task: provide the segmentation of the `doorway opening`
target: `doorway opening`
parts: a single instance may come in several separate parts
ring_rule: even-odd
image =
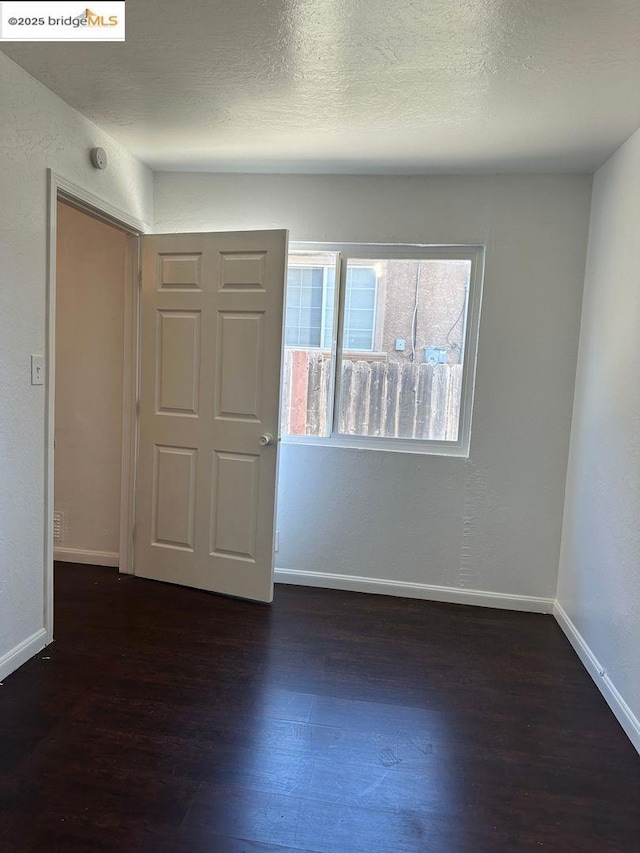
[[[53,584],[54,560],[117,566],[121,572],[131,572],[136,419],[139,238],[148,226],[49,170],[48,177],[48,277],[45,373],[46,398],[44,574],[44,623],[48,643],[53,640],[54,605]]]
[[[56,267],[54,526],[54,560],[121,568],[121,517],[123,466],[123,445],[128,438],[124,421],[125,399],[125,308],[131,276],[129,270],[131,254],[136,252],[137,237],[59,198],[57,204]]]

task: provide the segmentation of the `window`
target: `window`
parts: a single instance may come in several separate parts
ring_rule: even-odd
[[[323,346],[330,347],[330,338],[332,322],[332,315],[326,316],[328,303],[333,306],[334,268],[329,266],[305,266],[295,265],[289,262],[287,278],[287,300],[285,330],[285,345],[310,348]]]
[[[335,259],[323,266],[313,265],[300,265],[300,258],[294,255],[289,260],[287,279],[287,300],[285,330],[285,345],[305,348],[322,347],[330,350],[331,346],[334,312],[335,284]],[[348,268],[347,275],[347,303],[345,307],[345,348],[357,350],[373,350],[373,343],[377,280],[375,269],[371,267]]]
[[[285,350],[281,429],[285,440],[409,451],[460,454],[468,453],[483,254],[482,247],[441,247],[350,245],[294,246],[289,256],[285,324]]]
[[[343,349],[351,351],[370,351],[374,349],[374,337],[377,295],[377,285],[378,279],[375,268],[371,266],[347,266],[346,293],[344,313],[344,326]]]

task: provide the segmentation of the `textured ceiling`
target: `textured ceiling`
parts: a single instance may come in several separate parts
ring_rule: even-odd
[[[229,171],[340,172],[593,171],[640,123],[640,0],[176,0],[128,0],[125,44],[4,44],[2,50],[60,96],[113,135],[154,168]]]

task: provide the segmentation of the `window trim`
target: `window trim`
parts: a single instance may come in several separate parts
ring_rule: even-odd
[[[296,445],[349,448],[358,450],[387,451],[468,458],[470,448],[479,329],[486,250],[484,244],[403,244],[304,242],[292,241],[289,245],[289,255],[298,252],[336,253],[336,286],[334,296],[334,324],[331,345],[331,358],[335,368],[330,376],[327,419],[331,429],[329,436],[300,436],[282,435],[281,442],[288,445]],[[375,436],[340,435],[337,430],[338,411],[336,403],[340,393],[340,369],[343,354],[342,337],[347,263],[348,259],[377,260],[469,260],[471,264],[469,287],[468,309],[465,315],[465,341],[458,436],[457,441],[440,441],[428,439],[409,439]]]

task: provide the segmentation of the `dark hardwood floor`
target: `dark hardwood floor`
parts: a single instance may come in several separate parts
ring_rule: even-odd
[[[552,617],[306,588],[278,587],[272,608],[118,575],[115,570],[58,564],[56,568],[56,642],[4,682],[0,690],[0,852],[113,851],[248,853],[315,851],[330,853],[379,853],[495,851],[640,851],[640,760]]]

